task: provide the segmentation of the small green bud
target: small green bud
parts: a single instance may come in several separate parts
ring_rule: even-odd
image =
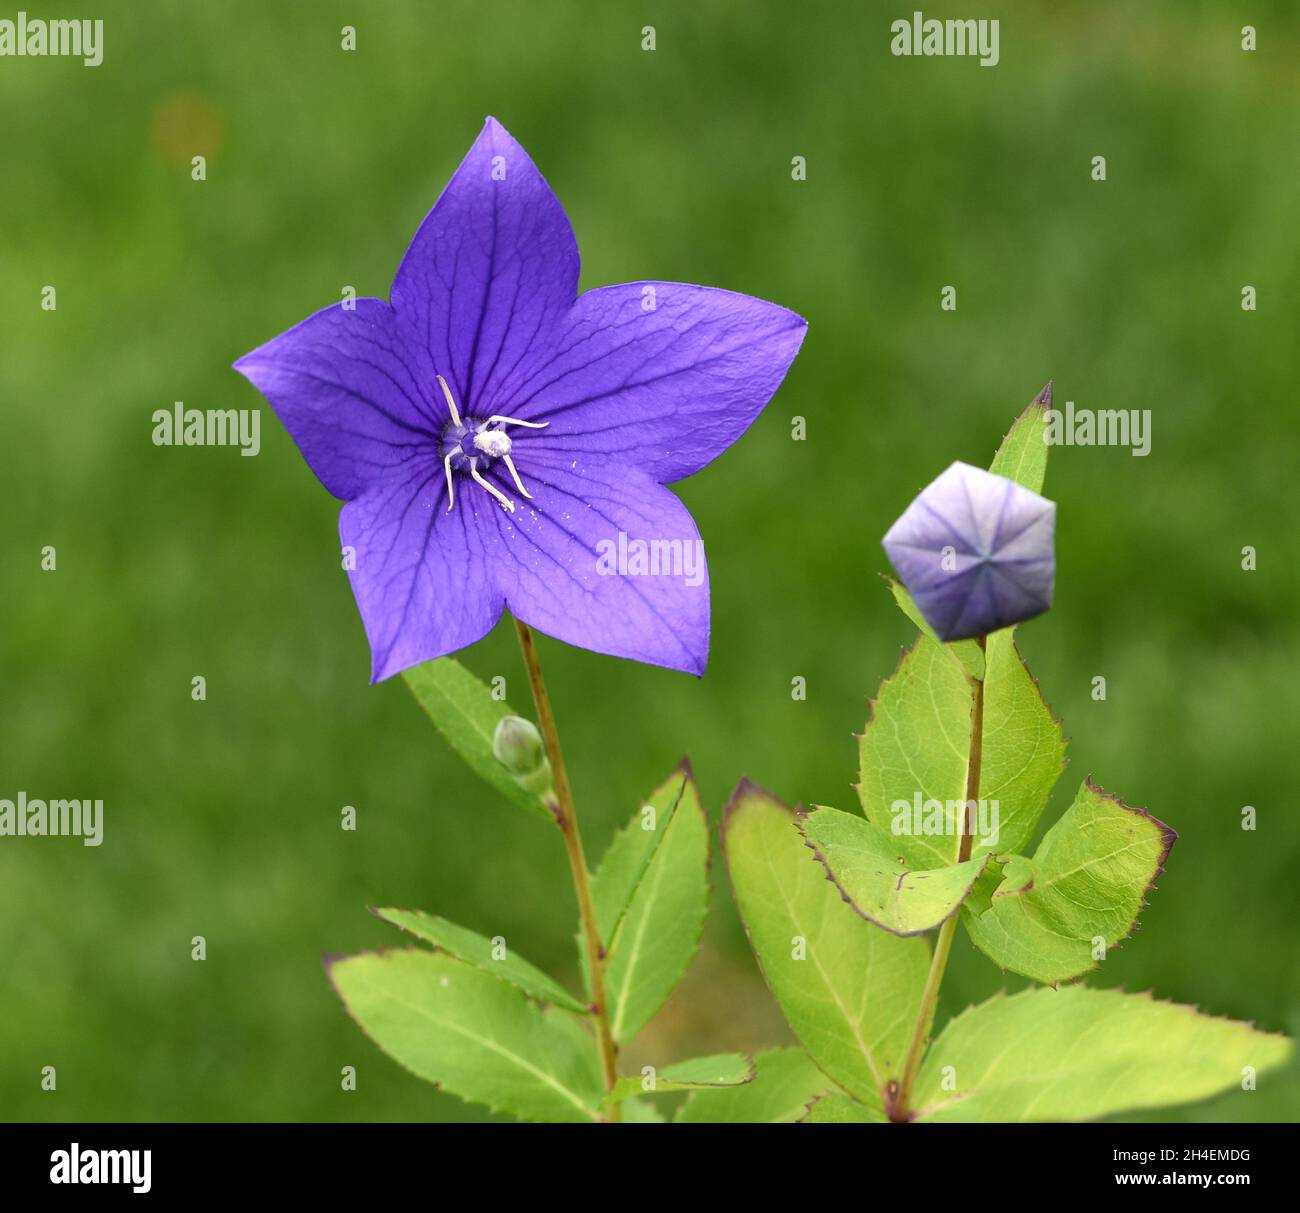
[[[495,730],[493,741],[493,754],[521,787],[540,795],[550,788],[552,782],[549,762],[546,757],[540,732],[530,720],[516,716],[506,716],[500,720]]]

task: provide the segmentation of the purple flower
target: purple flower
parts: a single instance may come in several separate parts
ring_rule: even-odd
[[[946,641],[973,638],[1025,620],[1048,610],[1052,601],[1055,567],[1054,551],[1055,503],[1007,478],[956,461],[918,495],[881,541],[900,579],[939,638]]]
[[[566,213],[522,147],[491,117],[414,238],[393,280],[391,300],[361,299],[323,309],[234,364],[266,396],[324,487],[346,502],[339,521],[342,544],[352,555],[351,582],[372,650],[372,682],[473,643],[492,628],[506,607],[531,626],[577,646],[699,674],[707,663],[710,593],[698,531],[688,511],[664,485],[698,472],[742,435],[777,389],[802,342],[807,323],[789,310],[738,293],[670,282],[638,282],[577,293],[579,253]]]

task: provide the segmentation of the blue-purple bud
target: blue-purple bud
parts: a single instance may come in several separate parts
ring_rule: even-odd
[[[1009,479],[956,461],[922,491],[883,537],[885,552],[922,614],[941,640],[950,641],[980,636],[1036,616],[1051,607],[1055,569],[1054,546],[1056,504]]]

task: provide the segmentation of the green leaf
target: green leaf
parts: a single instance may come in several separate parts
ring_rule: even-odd
[[[942,645],[922,634],[903,656],[894,674],[882,681],[875,700],[871,702],[871,716],[859,741],[859,796],[866,818],[883,833],[892,835],[893,807],[896,801],[912,802],[918,792],[923,800],[963,798],[973,689],[960,667],[947,656]],[[954,836],[897,835],[897,844],[911,866],[929,868],[955,863],[959,844]]]
[[[667,825],[661,825],[662,839],[653,851],[608,946],[605,982],[611,1030],[617,1042],[630,1041],[662,1006],[683,975],[696,951],[703,929],[708,900],[708,824],[689,765],[654,793],[661,805],[671,804],[674,797],[680,797]]]
[[[945,643],[940,640],[904,586],[894,578],[886,576],[885,579],[897,604],[906,616],[919,628],[922,633],[937,645],[950,657],[956,661],[969,678],[980,679],[984,674],[984,653],[975,640],[961,640]]]
[[[960,839],[955,831],[934,834],[893,832],[895,805],[937,801],[946,806],[964,801],[973,689],[960,667],[944,655],[943,646],[921,634],[892,676],[882,682],[866,728],[859,740],[860,777],[857,791],[866,817],[915,868],[939,868],[956,862]],[[976,837],[972,859],[992,850],[1001,853],[1019,850],[1032,836],[1064,763],[1065,745],[1059,725],[1044,702],[1015,645],[1012,628],[993,633],[987,640],[980,797],[990,809],[998,802],[997,835]]]
[[[908,867],[893,839],[857,815],[819,806],[799,822],[800,831],[846,901],[867,920],[897,935],[917,935],[936,928],[958,909],[988,861],[988,854],[946,867],[918,870]]]
[[[1030,841],[1064,766],[1066,745],[1059,722],[1052,715],[1015,644],[1013,628],[991,633],[987,641],[980,798],[999,805],[999,829],[996,837],[977,839],[973,854],[986,850],[1002,853],[1020,851]]]
[[[1015,857],[1004,866],[1002,884],[992,892],[988,908],[978,913],[968,904],[963,919],[973,942],[1001,967],[1048,984],[1068,980],[1096,968],[1093,940],[1101,938],[1109,950],[1129,935],[1177,836],[1172,829],[1142,810],[1130,807],[1085,779],[1071,807],[1047,833],[1031,861]]]
[[[603,856],[598,870],[592,878],[592,891],[600,936],[607,949],[622,920],[642,879],[667,832],[691,775],[689,763],[684,759],[678,768],[649,798],[627,826],[617,833]],[[654,810],[653,814],[645,815],[646,806]],[[653,828],[646,828],[648,823],[653,823]]]
[[[815,1099],[800,1118],[800,1123],[886,1123],[886,1117],[878,1110],[842,1094],[826,1094]]]
[[[624,1123],[667,1123],[667,1119],[661,1111],[654,1105],[653,1101],[638,1099],[627,1099],[622,1106],[622,1119]]]
[[[804,844],[791,809],[769,793],[745,780],[736,789],[724,815],[723,844],[736,902],[766,980],[796,1036],[814,1061],[834,1082],[878,1110],[887,1084],[900,1076],[929,966],[929,948],[922,938],[899,938],[870,925],[847,906]]]
[[[833,1090],[833,1085],[805,1052],[796,1048],[778,1048],[759,1054],[755,1059],[755,1076],[752,1082],[739,1086],[696,1091],[682,1105],[674,1119],[679,1123],[791,1123],[801,1118],[812,1100]]]
[[[506,703],[493,699],[488,688],[464,667],[452,658],[444,657],[407,669],[402,675],[418,701],[452,748],[480,777],[513,803],[528,812],[552,820],[538,796],[521,788],[495,757],[492,746],[496,726],[503,717],[516,714]]]
[[[1036,493],[1041,493],[1045,477],[1048,455],[1047,434],[1047,412],[1052,406],[1052,384],[1049,382],[1022,413],[1004,438],[990,466],[990,471],[1013,480]]]
[[[1244,1023],[1205,1016],[1190,1007],[1153,1000],[1149,995],[1095,990],[1075,984],[1058,990],[1037,987],[1010,997],[999,995],[951,1020],[926,1055],[911,1102],[919,1120],[1005,1122],[1087,1120],[1127,1111],[1155,1108],[1198,1100],[1241,1086],[1246,1066],[1260,1074],[1283,1063],[1292,1053],[1292,1042]]]
[[[576,1017],[557,1009],[544,1011],[517,988],[444,954],[412,949],[345,957],[329,964],[330,978],[352,1017],[385,1053],[415,1074],[460,1097],[533,1121],[597,1121],[603,1091],[593,1039]]]
[[[500,960],[494,957],[497,947],[491,939],[440,917],[421,912],[392,908],[382,908],[371,911],[380,918],[440,948],[466,963],[514,985],[533,998],[581,1013],[587,1013],[588,1009],[546,973],[518,955],[505,943],[505,955]]]
[[[606,1098],[606,1102],[620,1101],[631,1097],[705,1088],[735,1088],[752,1082],[756,1073],[753,1059],[743,1054],[721,1054],[674,1063],[650,1075],[627,1076],[620,1078]]]

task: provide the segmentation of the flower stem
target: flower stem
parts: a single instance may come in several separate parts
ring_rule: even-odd
[[[515,624],[543,739],[553,778],[553,788],[544,798],[563,836],[573,879],[587,955],[589,980],[604,1087],[606,1091],[612,1090],[617,1080],[617,1047],[610,1029],[604,977],[605,955],[598,928],[589,874],[572,794],[553,712],[541,669],[531,628],[516,618]],[[614,1102],[608,1108],[608,1117],[612,1122],[621,1120],[621,1106]]]
[[[892,1122],[908,1122],[911,1117],[910,1100],[912,1087],[928,1044],[937,1006],[939,992],[948,961],[960,911],[960,907],[940,926],[900,1084],[895,1095],[887,1100],[886,1110]],[[973,688],[964,811],[960,814],[958,863],[968,861],[973,847],[974,831],[969,827],[973,812],[970,804],[978,802],[981,776],[984,699],[984,680],[972,678]],[[986,649],[986,637],[980,636],[976,640],[983,654]]]

